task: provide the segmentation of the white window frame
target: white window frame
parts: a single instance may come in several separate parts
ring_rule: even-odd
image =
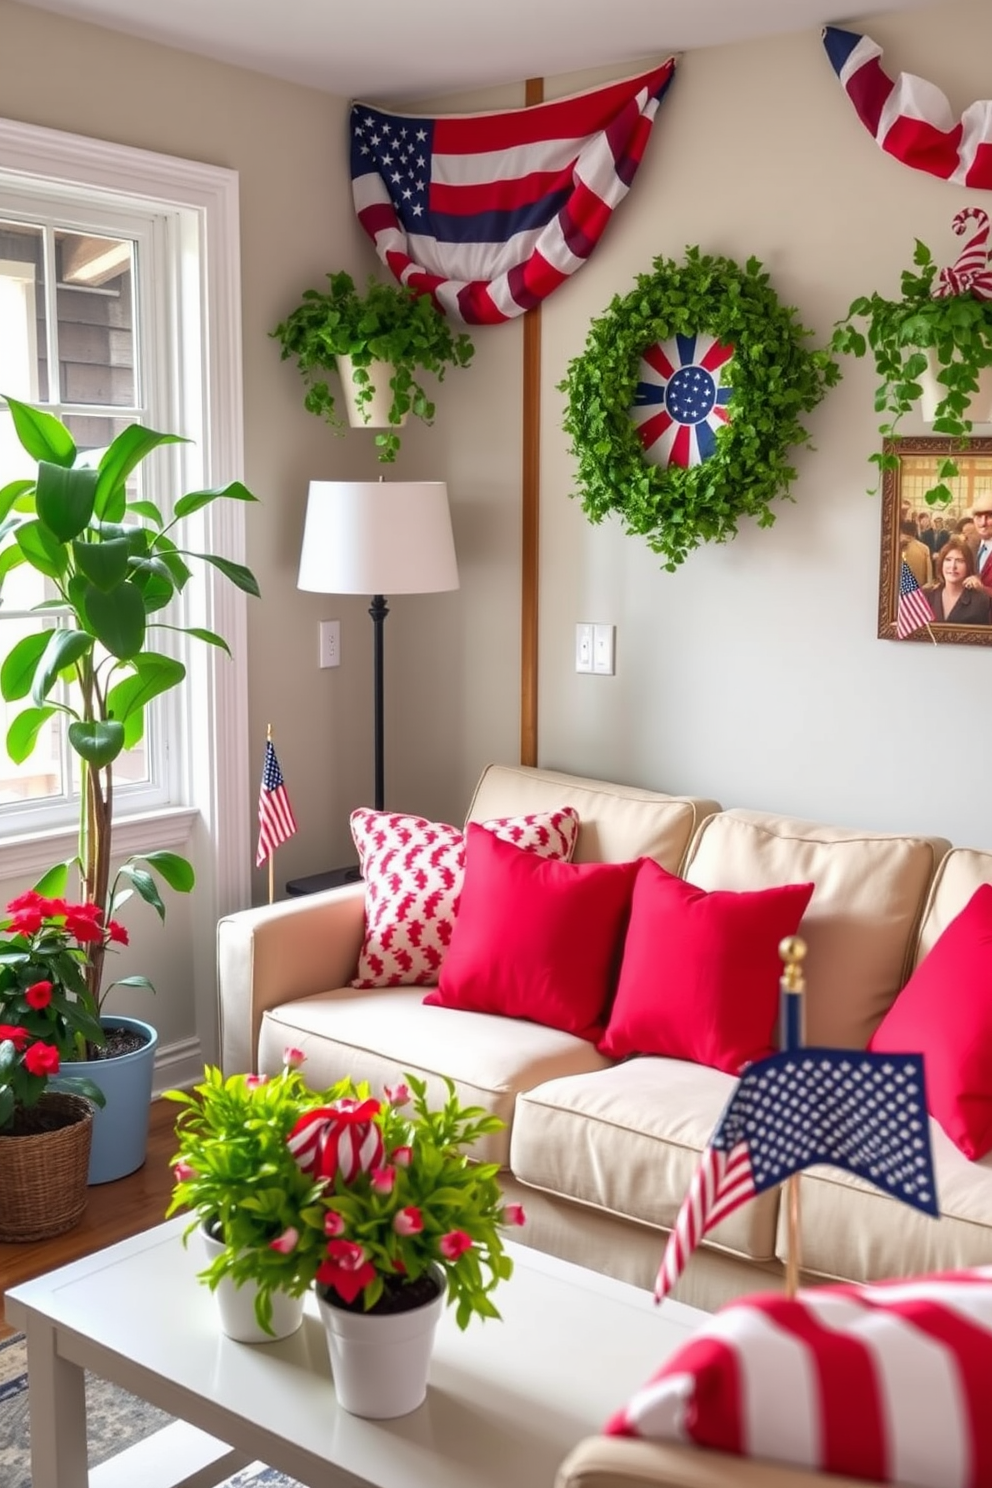
[[[100,190],[160,203],[164,209],[190,214],[200,246],[198,257],[180,253],[181,274],[197,273],[198,326],[183,326],[182,335],[199,337],[201,385],[186,388],[186,405],[178,411],[178,426],[199,431],[196,457],[207,486],[243,478],[243,435],[238,174],[234,171],[0,118],[0,178],[51,179],[70,191]],[[248,797],[247,598],[209,565],[198,565],[187,622],[215,629],[229,642],[233,660],[210,646],[193,646],[186,692],[184,804],[115,821],[114,855],[165,847],[182,847],[195,835],[198,850],[210,852],[212,871],[201,877],[198,894],[212,894],[213,903],[199,905],[213,920],[250,902],[250,827],[244,805]],[[28,876],[75,852],[75,829],[0,838],[0,877]],[[245,562],[245,512],[242,502],[222,502],[201,511],[202,529],[189,545]]]

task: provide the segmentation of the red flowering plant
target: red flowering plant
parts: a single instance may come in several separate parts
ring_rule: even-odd
[[[88,1044],[101,1045],[105,1037],[87,987],[86,972],[92,948],[127,943],[127,932],[114,920],[105,921],[102,909],[94,903],[73,903],[32,889],[7,904],[5,917],[0,923],[0,1077],[0,1134],[17,1131],[20,1114],[36,1105],[50,1085],[84,1095],[103,1106],[103,1094],[91,1080],[71,1075],[71,1062],[84,1055]]]
[[[449,1080],[447,1102],[438,1110],[429,1108],[425,1083],[410,1075],[375,1098],[368,1084],[344,1079],[323,1092],[307,1091],[297,1071],[303,1054],[288,1048],[283,1073],[272,1078],[236,1075],[225,1081],[218,1071],[207,1070],[207,1082],[190,1096],[172,1093],[185,1106],[178,1129],[182,1149],[175,1161],[176,1184],[169,1214],[188,1206],[202,1217],[217,1216],[226,1248],[201,1276],[212,1287],[224,1276],[257,1286],[256,1313],[264,1326],[271,1314],[271,1293],[278,1288],[298,1296],[314,1283],[335,1303],[356,1310],[391,1311],[437,1294],[443,1280],[459,1327],[466,1327],[472,1315],[499,1318],[490,1294],[513,1270],[503,1246],[502,1227],[524,1223],[522,1206],[504,1202],[497,1178],[499,1164],[472,1162],[466,1152],[480,1137],[500,1131],[505,1123],[480,1107],[461,1107]]]

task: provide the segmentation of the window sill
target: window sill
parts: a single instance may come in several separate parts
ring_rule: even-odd
[[[160,849],[181,849],[189,840],[199,813],[195,808],[181,807],[126,817],[114,824],[113,833],[114,859],[120,860],[134,854]],[[68,827],[53,831],[0,838],[0,880],[19,878],[35,880],[51,867],[74,856],[78,849],[77,829]]]

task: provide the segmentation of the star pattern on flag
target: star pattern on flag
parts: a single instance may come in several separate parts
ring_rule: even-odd
[[[716,453],[716,431],[730,420],[731,388],[722,382],[722,373],[733,357],[733,347],[719,343],[714,336],[701,333],[693,336],[679,336],[645,349],[639,364],[635,401],[631,413],[647,459],[658,466],[676,465],[684,468],[698,465]]]
[[[424,118],[404,118],[366,109],[355,119],[352,128],[356,153],[374,166],[387,188],[393,208],[407,232],[415,231],[418,223],[427,216],[432,142],[432,122]]]
[[[728,1152],[745,1139],[749,1145],[754,1188],[757,1193],[782,1181],[792,1173],[820,1162],[839,1165],[908,1203],[935,1213],[935,1188],[925,1106],[922,1057],[852,1054],[826,1048],[774,1055],[747,1070],[712,1139],[712,1147]]]

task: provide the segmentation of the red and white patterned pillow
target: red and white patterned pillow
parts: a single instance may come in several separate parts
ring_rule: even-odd
[[[366,886],[366,928],[353,987],[368,988],[407,985],[435,985],[454,928],[464,876],[465,847],[463,831],[453,826],[416,817],[361,808],[351,813],[350,824]],[[522,850],[570,862],[578,834],[579,816],[572,807],[486,821],[481,825]]]
[[[686,1443],[874,1481],[913,1484],[925,1488],[977,1488],[992,1481],[992,1413],[988,1408],[988,1381],[992,1374],[992,1266],[863,1285],[833,1285],[799,1291],[794,1299],[764,1293],[741,1298],[716,1313],[605,1426],[606,1433]]]

